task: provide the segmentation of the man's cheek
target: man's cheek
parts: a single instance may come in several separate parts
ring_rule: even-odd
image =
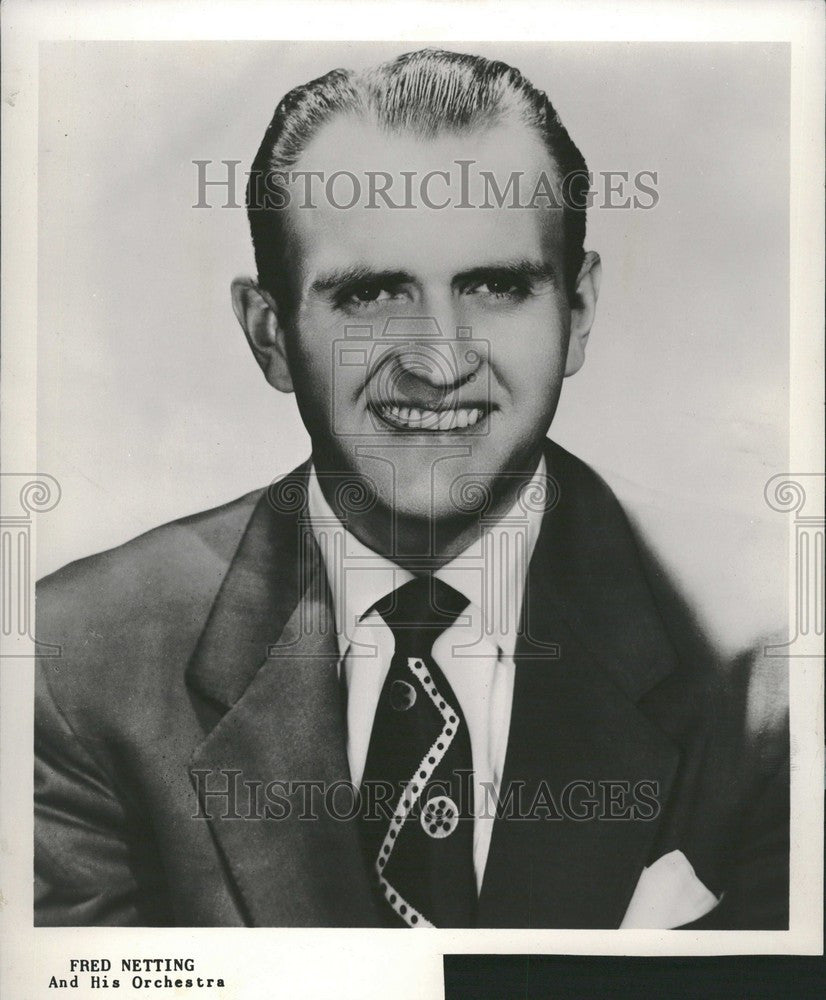
[[[329,408],[332,391],[332,386],[335,375],[332,350],[321,350],[317,348],[309,351],[306,344],[302,344],[291,360],[291,370],[297,390],[300,385],[304,396],[325,408]]]

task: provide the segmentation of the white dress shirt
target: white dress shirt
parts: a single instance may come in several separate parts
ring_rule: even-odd
[[[468,598],[469,606],[434,643],[432,654],[459,700],[468,726],[474,772],[474,862],[477,890],[481,890],[508,741],[515,667],[513,658],[527,572],[542,520],[542,506],[521,499],[544,494],[545,461],[543,456],[533,478],[506,516],[480,530],[480,535],[467,549],[433,574]],[[414,577],[412,573],[361,544],[336,516],[325,499],[313,465],[309,477],[309,510],[313,532],[322,552],[333,602],[340,657],[339,670],[344,669],[347,687],[347,751],[352,783],[361,785],[377,704],[392,658],[395,643],[390,629],[376,611],[366,614],[376,602]]]

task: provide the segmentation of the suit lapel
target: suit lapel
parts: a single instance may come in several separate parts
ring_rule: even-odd
[[[324,792],[332,786],[341,788],[333,808],[346,812],[348,771],[344,721],[336,667],[337,655],[324,569],[306,519],[305,503],[272,505],[272,493],[264,495],[254,512],[191,661],[186,680],[198,698],[225,713],[193,754],[190,762],[213,833],[253,925],[362,926],[377,923],[354,823],[340,821],[325,808]],[[279,497],[306,498],[306,466],[280,483]],[[229,781],[237,791],[236,814],[253,818],[233,818],[224,798],[203,795],[204,790],[226,787]],[[292,789],[272,782],[294,782]]]
[[[523,616],[523,632],[517,645],[515,685],[508,750],[500,798],[513,791],[514,803],[495,824],[480,901],[480,926],[618,927],[652,847],[678,762],[678,751],[637,706],[641,697],[674,669],[675,655],[650,595],[624,515],[605,486],[563,450],[550,446],[546,458],[559,487],[559,504],[546,515],[529,572]],[[509,809],[519,809],[526,819],[507,819]],[[628,806],[640,810],[637,819],[628,815]],[[609,805],[610,788],[620,804]],[[655,801],[638,803],[641,794]]]

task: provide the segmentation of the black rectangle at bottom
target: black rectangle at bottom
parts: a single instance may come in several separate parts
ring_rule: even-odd
[[[721,957],[634,957],[487,955],[446,955],[444,959],[445,1000],[597,1000],[631,997],[637,1000],[767,1000],[822,998],[826,995],[826,960],[822,957],[731,956]]]

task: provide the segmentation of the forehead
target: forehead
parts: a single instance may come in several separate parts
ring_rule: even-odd
[[[543,176],[557,188],[558,179],[553,161],[537,135],[520,121],[508,121],[475,130],[424,137],[406,133],[388,133],[372,122],[341,115],[323,127],[305,149],[294,169],[321,174],[313,183],[312,208],[306,201],[306,179],[293,183],[287,216],[294,281],[305,289],[318,272],[354,264],[403,270],[424,278],[443,277],[503,257],[544,257],[558,263],[562,250],[562,213],[540,197],[534,207],[515,207],[514,202],[527,205]],[[413,207],[390,207],[380,194],[370,198],[370,186],[385,186],[392,205]],[[353,207],[346,207],[356,193],[360,194]],[[500,207],[497,192],[506,192]]]

